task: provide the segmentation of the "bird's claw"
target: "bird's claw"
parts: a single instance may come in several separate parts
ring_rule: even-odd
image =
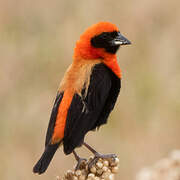
[[[83,158],[79,158],[78,161],[77,165],[75,167],[75,171],[81,169],[81,167],[82,163],[87,161],[87,159]]]
[[[88,168],[91,169],[93,165],[97,163],[97,162],[100,158],[103,159],[111,159],[116,160],[114,159],[118,157],[114,154],[105,154],[95,153],[95,157],[88,163]]]

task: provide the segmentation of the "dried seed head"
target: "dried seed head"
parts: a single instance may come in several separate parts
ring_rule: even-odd
[[[108,168],[106,172],[111,173],[111,170],[109,169]]]
[[[100,180],[100,178],[96,176],[94,179],[95,180]]]
[[[117,173],[119,168],[117,167],[119,166],[114,166],[116,167],[112,167],[112,173]]]
[[[73,179],[74,180],[78,180],[78,177],[74,176]]]
[[[109,162],[106,160],[103,161],[104,166],[108,166],[107,167],[109,166]]]
[[[96,173],[96,167],[94,166],[89,170],[94,174]]]
[[[102,170],[105,172],[109,169],[107,168],[109,167],[103,166]]]
[[[86,176],[84,175],[80,175],[78,180],[86,180]]]
[[[103,171],[103,169],[98,169],[97,172],[98,175],[102,175]]]
[[[116,157],[115,160],[115,164],[118,165],[119,163],[119,158]]]
[[[113,166],[118,166],[119,162],[119,159],[117,157],[112,161],[111,160],[110,165]]]
[[[91,172],[88,176],[88,178],[94,178],[96,176],[92,173]]]
[[[73,174],[73,171],[71,170],[69,170],[68,169],[67,174]]]
[[[89,170],[89,163],[92,162],[92,158],[88,159],[90,160],[84,162],[80,168],[79,170],[75,171],[68,170],[63,179],[60,179],[58,176],[57,180],[114,180],[114,174],[117,173],[118,169],[118,167],[119,159],[117,158],[102,159],[98,159],[98,160]]]
[[[107,172],[105,172],[102,174],[102,178],[107,179],[108,179],[111,173]]]
[[[93,160],[93,158],[95,157],[91,156],[89,157],[89,161]]]
[[[109,176],[109,180],[114,180],[114,174],[110,174]]]
[[[103,164],[102,163],[98,161],[96,164],[96,165],[98,168],[102,168],[103,166]]]
[[[73,179],[74,175],[74,172],[70,170],[68,170],[65,176],[65,179]]]
[[[87,175],[88,171],[85,169],[87,168],[83,169],[82,168],[81,173],[83,175]]]
[[[82,175],[81,174],[81,170],[77,170],[76,172],[75,170],[75,175],[78,176]]]

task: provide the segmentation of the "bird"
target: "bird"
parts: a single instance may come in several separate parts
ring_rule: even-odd
[[[63,150],[66,156],[73,153],[78,163],[77,164],[76,169],[78,169],[80,164],[84,159],[77,154],[75,150],[77,147],[84,146],[94,154],[94,161],[98,158],[109,157],[113,157],[113,154],[105,155],[98,153],[97,151],[84,141],[85,135],[90,131],[99,129],[100,126],[106,124],[109,116],[114,107],[120,91],[122,78],[120,66],[118,64],[116,53],[121,46],[132,44],[125,36],[123,36],[120,32],[117,26],[109,22],[99,22],[86,29],[84,33],[80,37],[75,46],[72,64],[70,65],[60,83],[52,110],[48,126],[46,135],[44,152],[34,167],[32,172],[39,174],[44,173],[48,167],[55,153],[59,147],[63,146]]]

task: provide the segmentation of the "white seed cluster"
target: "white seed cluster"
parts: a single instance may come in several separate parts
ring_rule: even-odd
[[[180,150],[174,150],[169,156],[169,157],[162,159],[155,164],[154,166],[142,169],[138,175],[137,174],[136,180],[180,180]]]
[[[118,171],[119,160],[116,156],[115,160],[114,158],[110,159],[103,159],[99,158],[97,162],[89,169],[88,166],[88,164],[92,161],[93,157],[90,157],[88,161],[87,162],[83,161],[80,166],[80,169],[75,171],[68,170],[62,179],[58,177],[57,176],[57,180],[114,180],[114,176]]]

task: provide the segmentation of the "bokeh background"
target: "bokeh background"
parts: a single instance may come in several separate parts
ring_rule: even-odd
[[[57,175],[62,176],[65,171],[72,168],[75,163],[73,155],[65,156],[61,149],[57,152],[47,172],[43,176],[34,175],[31,169],[43,151],[45,135],[54,98],[60,81],[66,69],[72,61],[73,49],[81,33],[89,26],[100,21],[109,21],[117,25],[125,36],[132,41],[132,46],[122,47],[118,53],[119,63],[123,73],[123,77],[121,94],[107,126],[103,126],[98,132],[89,133],[86,137],[87,142],[103,153],[116,153],[120,159],[120,169],[116,179],[130,180],[135,179],[136,174],[142,167],[150,165],[159,159],[167,155],[171,150],[180,148],[180,33],[180,21],[179,0],[150,0],[130,0],[126,1],[94,0],[68,0],[56,0],[52,1],[44,0],[33,1],[27,0],[0,0],[0,7],[0,180],[53,180]],[[89,157],[91,155],[82,147],[78,152],[81,156]]]

